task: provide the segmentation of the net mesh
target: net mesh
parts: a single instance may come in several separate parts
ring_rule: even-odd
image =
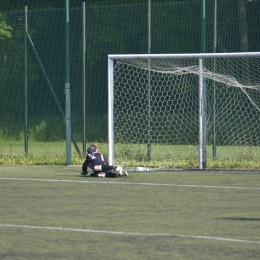
[[[179,59],[121,59],[115,60],[114,71],[114,122],[115,160],[121,160],[124,145],[129,144],[129,154],[133,153],[139,156],[143,161],[147,161],[149,152],[151,153],[151,161],[171,160],[172,166],[182,160],[192,161],[198,159],[199,113],[199,76],[202,75],[205,81],[206,95],[206,113],[207,121],[206,126],[208,153],[207,157],[216,160],[245,161],[249,159],[258,162],[260,155],[258,151],[260,143],[259,135],[260,131],[259,123],[260,109],[260,80],[258,71],[260,66],[260,57],[248,57],[244,58],[209,58],[203,59],[204,68],[200,71],[199,60],[195,58]],[[216,150],[213,154],[211,149]]]

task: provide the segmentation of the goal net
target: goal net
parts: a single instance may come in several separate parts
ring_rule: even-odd
[[[108,55],[108,71],[109,113],[108,117],[109,133],[109,162],[131,166],[138,162],[144,166],[160,165],[164,167],[197,167],[201,169],[208,166],[220,165],[227,162],[245,165],[249,162],[260,162],[260,72],[260,53],[225,53],[221,54],[161,54],[141,55]]]

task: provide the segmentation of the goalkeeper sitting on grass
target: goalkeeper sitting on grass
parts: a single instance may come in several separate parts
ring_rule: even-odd
[[[84,162],[82,166],[82,171],[81,175],[84,176],[88,174],[87,169],[87,168],[91,168],[94,172],[89,176],[98,177],[117,177],[128,176],[128,173],[125,171],[123,171],[122,167],[118,166],[110,166],[107,161],[106,157],[104,155],[100,153],[96,145],[97,144],[92,144],[87,150],[88,153]]]

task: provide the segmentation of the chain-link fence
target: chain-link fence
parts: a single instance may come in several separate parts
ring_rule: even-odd
[[[55,9],[32,9],[28,6],[27,20],[28,26],[28,35],[25,34],[25,11],[0,12],[0,128],[0,156],[6,160],[14,158],[23,158],[25,154],[41,161],[45,159],[50,162],[62,160],[66,161],[66,126],[64,118],[66,105],[65,88],[66,67],[65,8]],[[85,133],[87,145],[93,142],[98,142],[106,154],[108,137],[107,114],[108,101],[107,80],[107,54],[121,54],[148,53],[148,6],[146,2],[138,4],[106,5],[94,6],[86,5],[84,11],[82,6],[70,8],[70,64],[72,147],[72,163],[77,163],[78,158],[82,159],[85,143],[83,142]],[[222,1],[216,6],[216,1],[207,1],[207,5],[203,6],[203,0],[164,2],[151,1],[151,53],[199,53],[203,51],[210,52],[251,52],[260,50],[260,1]],[[85,63],[83,65],[83,35],[84,21],[85,25],[86,48]],[[205,16],[202,15],[205,6]],[[25,141],[28,133],[28,143]]]

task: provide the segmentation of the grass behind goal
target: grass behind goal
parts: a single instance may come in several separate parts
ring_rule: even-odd
[[[199,259],[259,259],[259,251],[260,241],[258,229],[259,221],[259,205],[258,201],[260,185],[260,176],[258,172],[187,172],[183,171],[138,173],[132,171],[128,178],[109,179],[84,177],[79,176],[80,167],[40,166],[0,166],[0,195],[2,199],[1,203],[0,230],[0,259],[126,259]]]
[[[167,145],[167,147],[159,144],[155,144],[152,146],[151,161],[147,161],[147,144],[115,144],[115,164],[123,165],[127,167],[135,167],[142,166],[154,168],[168,169],[169,168],[198,168],[198,150],[196,145]],[[26,157],[24,154],[24,144],[20,141],[2,141],[2,144],[0,148],[0,164],[49,165],[65,165],[66,155],[64,149],[65,142],[30,142],[29,153]],[[221,168],[244,169],[260,169],[260,151],[258,146],[217,146],[217,157],[213,159],[212,152],[212,146],[208,146],[207,151],[208,155],[207,168]],[[84,156],[80,157],[74,149],[73,150],[72,157],[73,165],[81,165],[84,160]],[[107,150],[108,148],[106,143],[98,143],[99,148],[107,157]],[[160,154],[160,159],[158,160],[158,154]]]

